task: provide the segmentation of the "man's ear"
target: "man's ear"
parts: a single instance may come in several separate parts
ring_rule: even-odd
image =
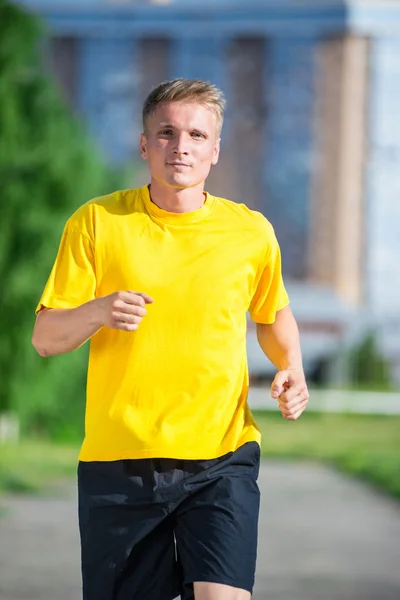
[[[218,138],[215,143],[213,151],[213,155],[211,163],[213,166],[217,164],[218,162],[220,151],[220,146],[221,138]]]
[[[140,151],[141,157],[145,160],[149,159],[148,158],[147,153],[147,139],[144,133],[142,133],[140,137]]]

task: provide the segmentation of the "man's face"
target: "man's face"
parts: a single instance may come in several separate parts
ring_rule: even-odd
[[[193,102],[181,101],[163,103],[158,106],[148,121],[146,134],[141,134],[140,147],[142,158],[149,161],[150,172],[153,179],[166,186],[179,189],[189,188],[205,181],[212,166],[217,163],[219,154],[219,137],[216,115],[207,106]]]

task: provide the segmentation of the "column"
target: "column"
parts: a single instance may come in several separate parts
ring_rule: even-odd
[[[330,285],[346,301],[356,306],[363,301],[363,262],[364,228],[363,213],[365,144],[366,140],[366,116],[365,111],[368,80],[368,42],[364,39],[349,36],[325,41],[319,55],[317,97],[316,140],[316,167],[310,216],[311,225],[310,248],[310,279],[316,283]]]

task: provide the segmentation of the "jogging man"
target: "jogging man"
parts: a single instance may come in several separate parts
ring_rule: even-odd
[[[278,370],[271,388],[284,418],[296,420],[307,406],[308,394],[303,371],[298,331],[282,279],[279,247],[271,224],[260,213],[203,191],[210,168],[218,162],[224,105],[223,95],[214,85],[198,80],[179,79],[160,84],[145,101],[140,149],[142,158],[150,163],[151,185],[95,198],[78,209],[67,222],[55,263],[39,304],[33,338],[34,346],[42,357],[71,352],[91,338],[86,407],[86,432],[79,458],[78,481],[84,600],[171,600],[179,595],[186,600],[249,600],[253,588],[256,558],[259,493],[257,482],[260,454],[260,435],[247,404],[246,312],[256,322],[259,344]]]

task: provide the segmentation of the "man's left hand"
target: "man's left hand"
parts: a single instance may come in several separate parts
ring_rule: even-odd
[[[304,373],[301,369],[288,369],[277,372],[271,387],[271,397],[278,399],[280,409],[283,417],[287,420],[297,420],[307,406],[309,395]]]

